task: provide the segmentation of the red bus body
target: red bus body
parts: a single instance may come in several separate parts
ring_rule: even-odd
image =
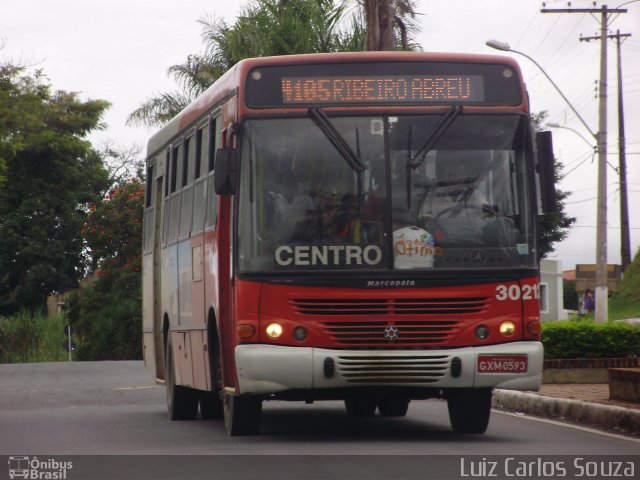
[[[492,387],[531,391],[540,387],[543,349],[539,341],[539,286],[535,242],[518,240],[509,250],[512,260],[494,259],[492,249],[459,247],[437,250],[441,238],[432,239],[434,268],[396,268],[392,256],[399,255],[398,244],[391,246],[392,213],[379,213],[379,246],[367,250],[352,238],[342,250],[313,241],[274,244],[276,269],[261,267],[263,244],[246,237],[262,235],[259,225],[267,221],[260,206],[250,227],[243,223],[261,197],[259,148],[253,140],[269,141],[268,122],[286,122],[295,117],[315,128],[308,118],[314,100],[334,125],[348,125],[351,117],[366,126],[347,138],[359,158],[368,147],[359,137],[366,135],[386,148],[380,150],[380,178],[392,179],[389,152],[396,147],[391,138],[409,117],[414,123],[407,128],[409,143],[422,126],[422,116],[436,123],[453,102],[390,100],[407,81],[387,67],[392,62],[424,64],[502,65],[506,82],[514,75],[520,99],[516,104],[495,104],[485,98],[464,103],[459,117],[473,125],[513,117],[522,141],[523,175],[510,177],[513,184],[533,176],[535,159],[528,121],[528,101],[518,66],[511,58],[488,56],[389,52],[310,55],[251,59],[240,62],[149,141],[143,267],[144,361],[154,377],[167,382],[169,411],[172,418],[194,418],[200,405],[203,416],[224,417],[230,435],[258,432],[260,406],[263,399],[305,400],[346,399],[349,414],[372,415],[377,407],[381,415],[403,415],[410,399],[447,398],[455,431],[483,432],[486,426]],[[353,66],[353,74],[341,83],[329,74],[288,74],[272,84],[299,89],[288,97],[268,99],[246,85],[274,66],[293,73],[298,66],[326,65]],[[224,147],[234,151],[243,176],[234,195],[217,195],[213,189],[215,153]],[[519,221],[521,236],[533,236],[536,211],[535,185],[532,181],[509,225]],[[347,188],[361,181],[364,187],[353,187],[364,203],[383,189],[365,169],[364,178],[346,168]],[[374,72],[377,63],[386,65],[378,78],[369,73],[360,80],[359,62]],[[478,421],[459,415],[473,403],[485,405],[471,413],[487,417]],[[476,181],[496,183],[501,169]],[[426,153],[419,162],[436,164],[435,153]],[[479,150],[482,137],[464,151]],[[450,265],[440,268],[448,251],[457,251],[446,258]],[[489,80],[468,76],[480,86]],[[411,182],[420,176],[406,168]],[[318,168],[311,176],[327,175]],[[423,167],[434,175],[438,167]],[[444,79],[452,85],[454,73]],[[405,77],[416,82],[417,73]],[[324,266],[315,272],[311,264]]]

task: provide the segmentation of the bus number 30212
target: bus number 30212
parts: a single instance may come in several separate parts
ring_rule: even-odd
[[[522,286],[514,284],[512,285],[498,285],[496,288],[496,293],[495,298],[499,301],[504,301],[509,300],[516,301],[521,299],[524,300],[536,300],[540,298],[540,284],[530,285],[527,284]]]

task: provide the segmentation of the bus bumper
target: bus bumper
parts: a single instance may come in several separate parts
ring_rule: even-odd
[[[543,348],[541,342],[523,341],[497,345],[436,350],[336,350],[308,347],[293,347],[257,344],[238,345],[235,354],[240,394],[269,394],[298,389],[308,390],[332,388],[375,387],[471,388],[490,387],[514,390],[539,390],[542,381]]]

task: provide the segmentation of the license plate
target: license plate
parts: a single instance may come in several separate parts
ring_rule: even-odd
[[[477,361],[477,373],[526,373],[528,369],[528,359],[527,355],[479,355]]]

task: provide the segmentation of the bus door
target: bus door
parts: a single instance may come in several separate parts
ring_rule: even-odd
[[[143,302],[143,347],[145,364],[151,373],[158,379],[164,379],[164,353],[163,348],[161,268],[163,203],[163,176],[155,177],[159,167],[159,162],[148,167],[145,197],[142,274]]]

